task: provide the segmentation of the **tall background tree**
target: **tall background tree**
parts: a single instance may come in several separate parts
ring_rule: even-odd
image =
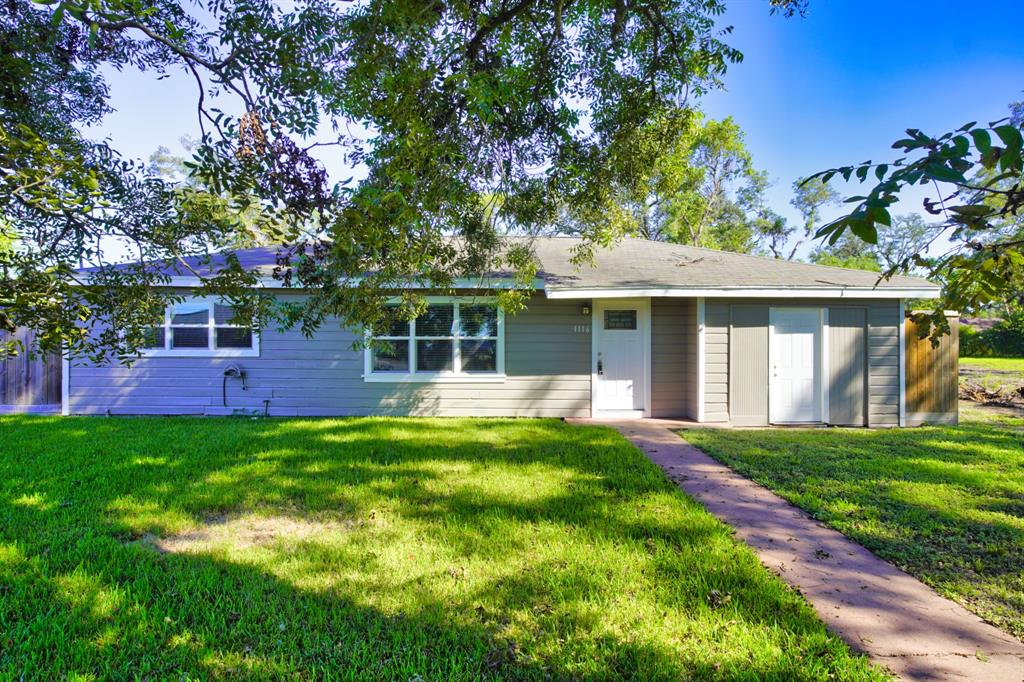
[[[742,58],[715,23],[725,8],[720,0],[557,0],[495,0],[423,4],[378,0],[349,4],[309,0],[284,5],[268,0],[220,0],[199,5],[171,0],[7,0],[0,13],[0,223],[14,233],[14,246],[0,260],[0,327],[32,326],[43,349],[131,358],[168,296],[153,288],[167,280],[152,264],[114,270],[105,263],[104,243],[126,242],[142,263],[177,262],[233,241],[254,204],[292,247],[283,256],[283,279],[310,287],[311,295],[303,306],[280,308],[249,286],[255,280],[231,259],[203,287],[238,303],[248,314],[313,331],[330,315],[375,328],[392,314],[384,303],[395,287],[412,280],[446,291],[458,277],[503,265],[519,272],[522,288],[502,293],[504,306],[520,304],[532,275],[529,251],[501,249],[499,226],[513,224],[531,230],[569,220],[586,236],[578,256],[621,235],[629,226],[612,189],[633,184],[626,158],[655,121],[685,119],[695,99],[719,85],[728,65]],[[168,72],[184,73],[196,83],[195,107],[200,137],[188,170],[199,186],[181,186],[145,173],[144,164],[124,160],[110,144],[82,133],[110,112],[105,70],[131,68],[153,75],[153,89]],[[331,153],[367,171],[360,181],[331,184],[320,160]],[[790,14],[802,10],[801,0],[771,0],[772,11]],[[411,316],[424,305],[422,297],[409,294],[397,314]],[[74,271],[82,261],[100,266],[86,277]],[[479,197],[498,197],[489,209]]]
[[[763,205],[767,174],[756,169],[741,130],[733,119],[708,120],[699,112],[686,112],[685,116],[658,120],[637,136],[625,162],[628,166],[612,189],[614,208],[619,214],[623,233],[651,239],[740,252],[752,252],[757,242],[756,212]]]

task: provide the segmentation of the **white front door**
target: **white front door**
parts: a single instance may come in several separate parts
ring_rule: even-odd
[[[821,311],[816,308],[772,308],[770,312],[771,320],[770,355],[771,359],[770,392],[770,421],[774,423],[805,423],[821,421]]]
[[[593,326],[594,342],[594,386],[593,395],[595,412],[616,413],[642,413],[645,407],[646,387],[645,383],[646,349],[647,342],[645,334],[647,307],[644,301],[595,301]]]

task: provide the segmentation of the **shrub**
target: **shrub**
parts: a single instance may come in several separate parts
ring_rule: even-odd
[[[970,327],[961,327],[960,332],[959,346],[961,357],[1024,357],[1024,311],[1018,311],[1011,314],[990,328],[980,331]]]

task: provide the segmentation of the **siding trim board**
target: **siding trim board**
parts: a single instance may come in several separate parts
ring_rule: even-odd
[[[70,364],[66,348],[62,354],[61,365],[62,369],[61,402],[61,407],[60,411],[63,416],[70,416],[70,383],[71,379],[70,372]]]
[[[697,301],[697,317],[696,322],[698,335],[697,350],[697,400],[696,419],[700,424],[705,422],[706,409],[705,405],[706,387],[706,328],[705,319],[706,313],[705,300],[702,296]]]
[[[900,299],[898,304],[899,308],[899,412],[898,426],[906,426],[906,357],[905,318],[905,303],[903,299]]]

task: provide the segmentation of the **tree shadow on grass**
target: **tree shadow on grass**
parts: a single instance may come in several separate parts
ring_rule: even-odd
[[[551,422],[368,420],[1,420],[0,474],[0,674],[44,679],[81,673],[104,677],[354,677],[363,679],[614,678],[812,679],[828,672],[855,677],[868,669],[829,636],[800,598],[782,588],[720,524],[683,498],[651,463],[614,433]],[[185,553],[160,553],[140,540],[148,533],[165,536],[240,514],[339,521],[341,531],[296,542],[283,538],[243,550],[228,544]]]

